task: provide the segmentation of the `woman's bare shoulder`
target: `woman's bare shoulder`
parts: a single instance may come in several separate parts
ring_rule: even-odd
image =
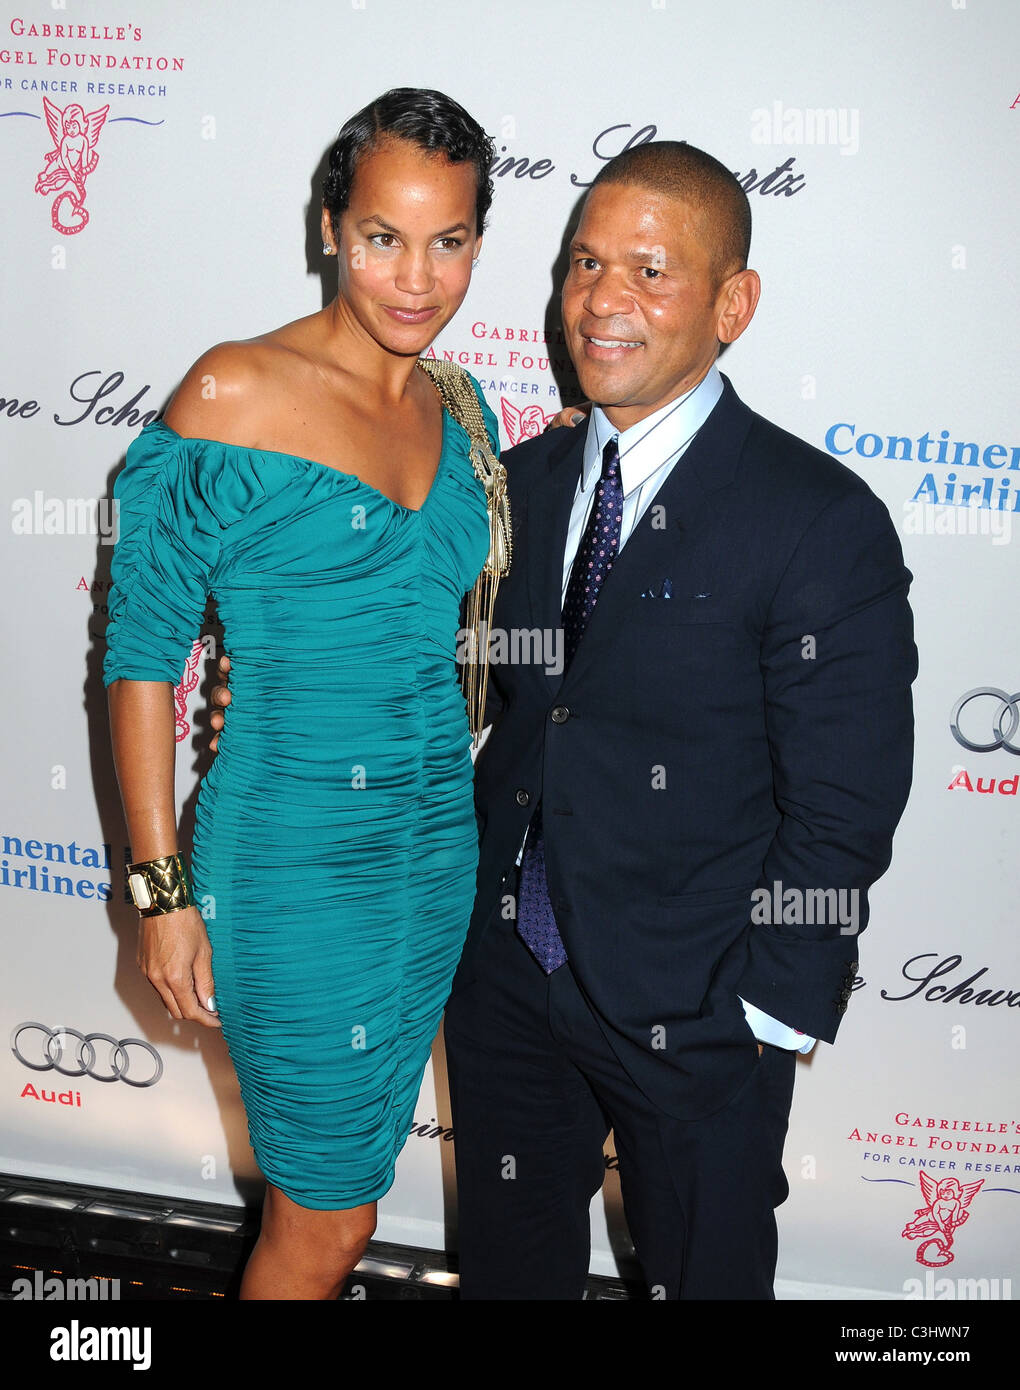
[[[286,371],[286,352],[273,333],[259,338],[218,343],[200,356],[185,375],[164,413],[165,423],[182,437],[214,440],[229,444],[248,445],[256,441],[276,388],[278,394],[281,374]]]

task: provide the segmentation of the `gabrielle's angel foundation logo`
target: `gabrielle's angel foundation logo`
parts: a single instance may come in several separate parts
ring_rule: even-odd
[[[68,237],[82,231],[91,219],[85,205],[86,181],[98,164],[99,157],[96,147],[109,110],[108,105],[86,114],[83,107],[73,102],[62,110],[44,96],[43,101],[46,120],[54,146],[45,156],[45,166],[36,179],[35,191],[44,196],[55,194],[51,209],[51,220],[54,230]]]
[[[512,446],[525,440],[536,437],[541,434],[554,417],[554,413],[547,414],[535,403],[519,409],[506,396],[501,396],[501,411],[504,425]]]
[[[939,1268],[951,1263],[955,1257],[952,1248],[956,1231],[969,1219],[969,1206],[985,1179],[962,1184],[954,1177],[945,1178],[937,1183],[923,1170],[919,1175],[922,1194],[927,1205],[915,1211],[914,1218],[908,1222],[901,1233],[902,1238],[921,1241],[916,1251],[916,1261],[931,1268]]]

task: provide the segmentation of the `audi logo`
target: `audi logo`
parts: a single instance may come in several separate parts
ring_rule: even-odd
[[[24,1066],[36,1071],[54,1070],[65,1076],[76,1077],[87,1075],[100,1082],[121,1080],[130,1086],[142,1088],[154,1085],[163,1075],[163,1061],[153,1045],[138,1038],[116,1039],[100,1032],[84,1035],[75,1029],[64,1027],[50,1028],[38,1022],[24,1022],[11,1031],[11,1051]],[[129,1075],[133,1061],[144,1069],[141,1077]],[[28,1056],[22,1050],[22,1038],[34,1033],[42,1036],[24,1043]],[[97,1044],[107,1045],[97,1050]],[[143,1074],[151,1069],[151,1076]]]
[[[1020,726],[1020,692],[1009,694],[995,687],[979,687],[965,693],[957,702],[952,710],[950,728],[955,739],[965,748],[974,752],[990,752],[1002,749],[1014,754],[1020,754],[1020,745],[1013,743],[1012,739]],[[980,716],[972,711],[967,717],[971,727],[989,729],[994,736],[991,742],[976,742],[964,735],[960,728],[961,714],[967,705],[978,699],[993,700],[993,705],[990,711],[987,704],[982,706],[983,720],[979,723]]]

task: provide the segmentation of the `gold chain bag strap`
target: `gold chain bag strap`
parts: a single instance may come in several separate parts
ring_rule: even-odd
[[[462,673],[462,683],[467,703],[470,730],[476,748],[482,731],[487,694],[489,637],[499,582],[509,573],[512,550],[511,523],[505,467],[493,453],[476,393],[466,372],[455,364],[435,359],[419,359],[417,365],[430,377],[446,409],[468,435],[470,442],[470,459],[476,475],[484,487],[488,510],[490,531],[488,556],[468,600],[466,622],[470,638]]]

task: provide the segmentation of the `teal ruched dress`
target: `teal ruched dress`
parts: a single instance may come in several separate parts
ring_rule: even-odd
[[[485,495],[470,463],[468,435],[444,409],[442,451],[435,479],[421,510],[407,509],[351,475],[299,456],[179,436],[159,419],[146,426],[131,446],[113,492],[120,505],[103,678],[179,682],[211,592],[223,622],[232,696],[216,757],[199,790],[191,870],[212,947],[216,1003],[246,1109],[253,1151],[266,1178],[303,1207],[340,1210],[376,1199],[388,1190],[468,926],[475,886],[477,848],[467,716],[455,660],[460,608],[488,553]],[[498,448],[496,420],[483,402],[487,431]]]

